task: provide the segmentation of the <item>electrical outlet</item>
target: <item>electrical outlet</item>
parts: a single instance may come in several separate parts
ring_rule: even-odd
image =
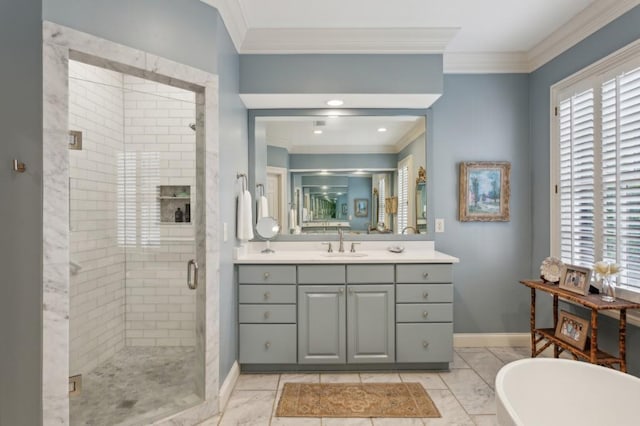
[[[442,218],[436,218],[435,221],[435,232],[438,233],[443,233],[445,229],[444,219]]]

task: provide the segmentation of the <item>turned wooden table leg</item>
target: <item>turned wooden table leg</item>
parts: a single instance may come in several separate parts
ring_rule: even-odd
[[[530,315],[530,320],[531,342],[531,356],[532,358],[536,356],[535,328],[535,322],[536,324],[535,315],[536,291],[534,288],[531,288],[531,292]]]
[[[558,296],[554,294],[553,299],[553,330],[556,330],[558,322]],[[560,350],[560,349],[557,344],[554,344],[554,358],[559,358]]]
[[[597,350],[598,344],[597,340],[598,328],[598,311],[594,308],[591,312],[591,331],[590,354],[590,362],[596,365],[597,361]]]
[[[619,328],[619,358],[621,359],[620,364],[620,371],[626,372],[626,309],[620,309]]]

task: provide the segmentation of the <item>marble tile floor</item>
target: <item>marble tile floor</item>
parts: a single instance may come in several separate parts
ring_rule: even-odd
[[[368,372],[341,374],[328,373],[310,374],[241,374],[224,411],[219,415],[205,421],[199,426],[229,426],[233,425],[254,426],[380,426],[447,425],[497,425],[496,417],[494,383],[497,372],[504,365],[515,360],[530,357],[530,349],[526,347],[483,347],[479,348],[456,348],[450,372],[404,372],[376,373]],[[441,412],[442,417],[437,419],[363,418],[296,418],[276,417],[275,412],[284,382],[321,382],[325,383],[348,382],[377,382],[418,382],[423,385]]]
[[[71,426],[82,425],[143,425],[187,408],[199,402],[199,398],[194,393],[195,379],[195,349],[186,347],[127,347],[120,351],[111,359],[82,377],[82,390],[80,395],[70,397],[70,422]]]

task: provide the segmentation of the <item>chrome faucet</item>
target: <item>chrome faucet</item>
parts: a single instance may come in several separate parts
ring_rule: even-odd
[[[342,229],[338,227],[339,243],[339,252],[342,253],[344,252],[344,233]]]

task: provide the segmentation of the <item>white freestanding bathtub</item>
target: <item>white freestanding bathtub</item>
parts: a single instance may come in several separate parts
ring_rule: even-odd
[[[502,426],[547,426],[558,425],[607,426],[640,425],[640,379],[613,369],[574,360],[547,358],[534,358],[516,361],[508,364],[501,368],[496,377],[496,399],[498,424]]]

